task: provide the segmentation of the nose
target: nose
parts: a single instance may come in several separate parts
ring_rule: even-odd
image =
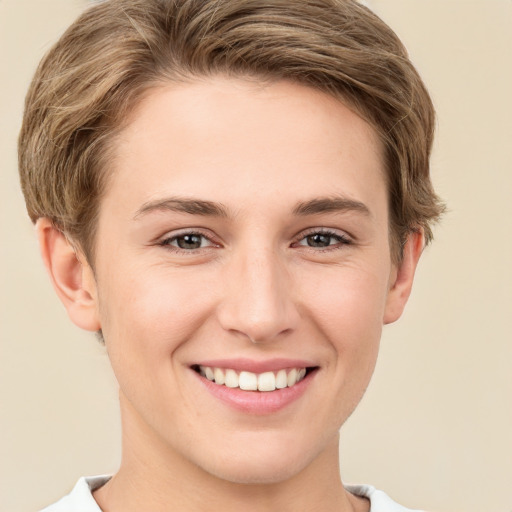
[[[219,321],[223,328],[228,331],[244,337],[255,343],[262,343],[274,341],[281,337],[294,331],[299,321],[299,316],[293,296],[293,282],[285,263],[281,261],[271,249],[267,248],[254,253],[241,255],[226,268],[223,297],[217,311]]]

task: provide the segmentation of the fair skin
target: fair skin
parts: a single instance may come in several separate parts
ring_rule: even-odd
[[[375,366],[382,326],[399,318],[405,305],[422,248],[421,233],[410,235],[400,265],[393,264],[389,247],[387,198],[380,146],[373,128],[341,103],[313,89],[286,82],[263,85],[240,79],[216,77],[182,85],[163,86],[146,95],[116,142],[115,169],[101,205],[96,238],[94,269],[45,218],[37,222],[42,254],[57,291],[74,323],[92,331],[102,329],[112,367],[119,383],[123,433],[123,456],[119,472],[93,495],[104,512],[236,510],[261,511],[368,511],[368,501],[345,492],[339,476],[338,432],[363,395]],[[260,376],[265,373],[288,375],[308,369],[302,380],[272,391],[241,390],[210,381],[204,373],[215,369]]]

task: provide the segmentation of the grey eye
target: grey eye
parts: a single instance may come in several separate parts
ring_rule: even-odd
[[[343,247],[351,244],[351,240],[346,237],[345,235],[329,231],[319,230],[321,231],[311,232],[307,234],[299,241],[297,245],[300,246],[319,249],[334,249]]]
[[[332,235],[320,233],[315,233],[305,237],[306,242],[308,246],[313,247],[327,247],[331,244],[333,237]]]
[[[178,247],[182,249],[196,249],[201,248],[204,236],[197,234],[186,234],[174,238],[173,240]]]

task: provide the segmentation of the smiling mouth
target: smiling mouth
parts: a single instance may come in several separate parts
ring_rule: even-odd
[[[200,365],[194,365],[192,369],[208,380],[220,386],[224,386],[230,388],[236,388],[247,391],[252,391],[269,392],[286,388],[291,388],[304,379],[309,374],[317,368],[315,367],[290,368],[260,373],[255,373],[247,371],[237,371],[233,369],[226,368],[212,367]]]

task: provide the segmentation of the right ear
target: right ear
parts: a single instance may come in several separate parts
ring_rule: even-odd
[[[92,269],[84,256],[77,252],[68,239],[48,218],[41,218],[36,222],[36,227],[42,258],[56,292],[66,309],[70,318],[75,324],[83,329],[91,331],[99,331],[101,327],[98,311],[96,282]]]

